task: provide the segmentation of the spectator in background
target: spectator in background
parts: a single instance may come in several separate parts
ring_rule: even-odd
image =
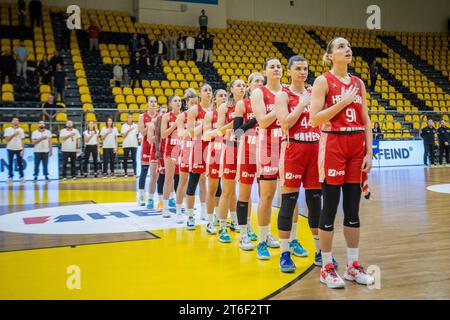
[[[0,65],[1,77],[0,84],[2,84],[6,82],[6,77],[8,77],[8,79],[9,83],[13,83],[13,77],[14,71],[16,67],[16,62],[9,48],[7,48],[0,58]]]
[[[132,75],[132,83],[131,85],[134,89],[136,86],[136,82],[139,82],[139,85],[142,89],[142,81],[146,72],[146,64],[140,57],[140,53],[136,51],[135,56],[135,57],[132,61],[131,65]]]
[[[66,172],[66,168],[69,158],[71,163],[71,171],[72,179],[76,181],[76,159],[77,155],[80,151],[80,140],[81,136],[78,130],[73,127],[73,122],[69,120],[66,123],[66,127],[60,131],[61,149],[62,156],[63,160],[62,169],[62,174],[63,180],[67,180]]]
[[[130,78],[128,70],[128,68],[126,68],[124,69],[123,78],[123,86],[126,87],[130,87]]]
[[[181,32],[178,37],[177,44],[179,60],[185,60],[186,58],[186,46],[185,37],[183,33]]]
[[[95,48],[98,52],[98,48],[99,34],[101,32],[100,28],[96,25],[95,21],[91,21],[91,24],[89,28],[88,27],[89,39],[89,51],[91,51]]]
[[[213,41],[213,37],[208,33],[205,38],[204,41],[204,62],[207,63],[212,63],[212,59]]]
[[[37,129],[32,133],[31,140],[34,147],[34,181],[38,181],[39,170],[39,166],[42,161],[43,165],[43,173],[45,177],[45,180],[49,180],[48,165],[48,158],[52,156],[52,135],[50,131],[45,128],[45,122],[40,120],[38,129]]]
[[[62,57],[60,55],[59,51],[55,51],[54,55],[50,60],[49,65],[50,63],[50,70],[52,73],[56,71],[56,67],[58,63],[59,64],[62,66],[64,66],[64,62]]]
[[[378,67],[375,59],[374,59],[371,65],[370,70],[370,80],[371,78],[370,88],[372,92],[374,91],[376,83],[378,72]]]
[[[4,137],[5,139],[8,156],[8,181],[12,183],[13,175],[13,170],[14,156],[16,156],[20,179],[23,183],[24,179],[23,162],[22,162],[24,151],[24,144],[25,134],[23,129],[19,127],[19,119],[16,115],[12,119],[12,126],[7,128],[4,133]]]
[[[129,48],[130,54],[132,57],[138,49],[139,45],[138,34],[136,33],[135,32],[130,40],[129,44]]]
[[[15,50],[15,55],[17,71],[16,75],[18,76],[22,73],[25,80],[27,79],[27,62],[29,53],[27,48],[24,46],[24,42],[22,39],[19,43],[19,45]]]
[[[155,55],[155,59],[154,64],[155,68],[158,64],[159,63],[162,67],[163,63],[163,58],[167,51],[167,48],[163,39],[163,36],[160,35],[153,45],[153,51]]]
[[[133,118],[131,113],[127,117],[127,122],[122,125],[121,133],[124,139],[122,145],[124,152],[123,164],[124,168],[124,173],[125,177],[128,177],[128,161],[130,154],[131,156],[132,163],[133,169],[133,175],[136,176],[137,174],[136,167],[137,169],[136,157],[138,142],[137,136],[139,131],[138,130],[137,125],[133,123]]]
[[[145,38],[142,38],[141,37],[139,46],[138,51],[140,54],[141,59],[145,62],[148,67],[150,64],[150,54]]]
[[[195,38],[195,42],[196,58],[197,56],[196,61],[199,62],[203,62],[204,48],[204,38],[202,34],[200,34]]]
[[[123,71],[122,67],[119,63],[119,61],[117,58],[115,62],[116,63],[113,69],[113,73],[114,85],[116,87],[120,87],[122,83],[123,79]]]
[[[169,47],[170,51],[169,58],[171,60],[177,60],[177,52],[178,38],[175,31],[173,31],[172,34],[169,39]]]
[[[67,88],[67,77],[66,73],[62,69],[62,68],[61,64],[57,64],[56,69],[52,76],[52,84],[53,92],[56,102],[58,101],[58,93],[62,94],[61,95],[61,102],[65,103],[64,102],[64,93]]]
[[[194,36],[193,38],[192,34],[189,34],[186,39],[185,41],[186,43],[187,55],[187,59],[189,60],[193,60],[194,57],[195,43],[196,42]]]
[[[443,160],[444,154],[445,152],[446,164],[449,165],[450,163],[450,129],[446,125],[445,120],[441,120],[440,125],[440,126],[437,131],[438,135],[439,145],[439,162],[441,166],[443,164]]]
[[[101,129],[100,135],[102,139],[103,155],[103,175],[105,179],[107,175],[107,167],[109,162],[110,170],[110,177],[115,177],[114,170],[114,165],[115,155],[117,152],[117,139],[118,131],[116,127],[114,127],[113,118],[108,118],[106,122],[106,126]]]
[[[41,83],[44,84],[48,85],[50,83],[51,79],[50,65],[46,54],[45,53],[42,59],[39,63],[38,67],[38,71],[41,78]]]
[[[200,14],[199,18],[200,34],[201,32],[204,36],[207,33],[208,17],[205,13],[205,10],[201,10],[201,16]]]
[[[378,122],[375,122],[374,125],[374,127],[372,131],[373,135],[373,139],[375,140],[379,140],[383,139],[384,136],[383,135],[380,126]]]
[[[54,99],[53,95],[49,94],[47,98],[47,102],[43,103],[42,106],[42,120],[46,121],[46,117],[50,120],[51,120],[55,117],[57,112],[55,109],[58,108],[58,105],[54,103]]]
[[[26,8],[26,4],[24,0],[19,0],[18,3],[18,11],[19,25],[20,27],[24,27],[25,25],[25,20]]]
[[[84,141],[85,145],[84,156],[84,167],[83,171],[84,173],[84,177],[88,177],[88,166],[91,153],[94,164],[94,177],[97,178],[98,164],[98,136],[99,132],[95,128],[94,121],[89,121],[87,128],[83,133]]]
[[[41,27],[42,21],[42,5],[41,1],[37,0],[31,0],[29,4],[30,19],[31,23],[31,27],[34,28],[34,23],[36,22],[37,27]]]
[[[427,159],[428,157],[431,165],[435,165],[434,156],[435,138],[436,130],[434,127],[434,123],[432,119],[428,119],[428,125],[424,128],[422,129],[421,136],[423,138],[424,144],[424,164],[428,166]]]
[[[168,30],[164,30],[163,33],[162,42],[163,40],[166,49],[164,54],[166,58],[166,60],[168,60],[170,59],[169,54],[170,53],[169,48],[170,36]]]

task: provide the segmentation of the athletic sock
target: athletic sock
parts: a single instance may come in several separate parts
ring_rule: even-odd
[[[281,253],[288,252],[289,250],[289,239],[280,239],[280,241]]]
[[[182,205],[180,204],[176,204],[176,213],[177,215],[181,215],[182,213]]]
[[[207,214],[208,224],[213,224],[214,219],[214,215],[211,213],[209,213]]]
[[[322,265],[323,267],[330,263],[332,263],[332,252],[323,252],[322,250],[321,254],[322,258]]]
[[[192,208],[188,208],[187,211],[188,216],[190,217],[194,217],[194,209]]]
[[[319,235],[313,235],[314,242],[316,250],[316,252],[320,252],[320,244]]]
[[[171,191],[169,199],[171,200],[175,199],[175,195],[173,191],[172,193]]]
[[[352,266],[353,264],[353,262],[357,262],[359,257],[359,248],[347,248],[347,260],[348,266]]]
[[[289,241],[292,242],[292,241],[297,239],[297,227],[299,225],[295,222],[292,223],[292,227],[291,229]]]
[[[154,193],[148,193],[148,198],[146,199],[151,200],[149,199],[154,200]]]
[[[202,215],[206,213],[207,209],[206,208],[206,204],[205,202],[201,202],[201,208],[200,206],[201,212]]]
[[[225,219],[219,219],[219,222],[220,230],[224,230],[225,229],[226,231],[227,221],[226,219]]]
[[[168,200],[164,199],[163,202],[163,209],[164,211],[168,211]]]
[[[269,231],[269,226],[258,226],[260,242],[267,242],[267,238]]]
[[[236,212],[234,212],[230,211],[231,222],[236,225],[238,224],[237,220],[237,216]]]
[[[240,233],[241,237],[243,236],[247,236],[248,234],[248,229],[247,225],[240,225]]]

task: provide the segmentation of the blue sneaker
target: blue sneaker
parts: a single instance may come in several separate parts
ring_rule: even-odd
[[[257,258],[261,260],[269,260],[270,258],[270,254],[268,250],[268,247],[266,242],[260,242],[257,247]]]
[[[195,221],[194,217],[188,217],[186,224],[187,231],[188,230],[195,230],[196,228]]]
[[[295,272],[296,268],[295,264],[294,263],[291,258],[291,253],[288,251],[282,253],[280,259],[280,270],[285,273],[290,273]]]
[[[314,264],[317,266],[322,267],[322,260],[321,251],[315,253],[315,259]],[[332,260],[334,267],[337,271],[338,268],[338,264],[337,261],[336,261],[333,256]]]
[[[252,228],[250,227],[252,226],[248,226],[248,227],[247,231],[248,230],[247,234],[250,240],[252,241],[256,241],[258,238],[256,234],[254,233]]]
[[[175,200],[173,199],[169,199],[168,204],[169,207],[174,208],[176,205]]]
[[[290,252],[296,256],[301,257],[306,257],[308,256],[308,252],[304,249],[298,241],[299,240],[295,239],[289,243]]]
[[[148,199],[147,205],[146,208],[149,209],[154,209],[154,200],[152,199]]]
[[[231,238],[228,233],[226,228],[225,228],[221,230],[220,229],[219,236],[218,240],[223,243],[229,243],[231,242]]]

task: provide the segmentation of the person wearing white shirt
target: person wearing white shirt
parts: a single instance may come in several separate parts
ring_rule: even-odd
[[[191,35],[193,34],[189,34],[189,35],[186,39],[187,58],[189,60],[193,60],[194,55],[195,43],[195,38]]]
[[[38,181],[39,170],[39,166],[42,161],[43,167],[43,171],[45,178],[45,180],[49,180],[48,175],[48,158],[52,156],[52,135],[50,131],[45,128],[45,122],[40,120],[38,129],[33,132],[31,137],[32,143],[34,146],[34,158],[35,162],[34,171],[34,181]]]
[[[8,166],[9,182],[11,182],[13,177],[13,165],[14,155],[17,159],[17,163],[19,171],[19,175],[22,182],[24,181],[24,177],[23,164],[22,159],[24,151],[24,144],[25,134],[23,129],[19,127],[19,119],[16,115],[12,119],[12,126],[7,128],[4,133],[5,140],[7,144],[8,160]]]
[[[75,180],[76,178],[76,157],[80,150],[80,140],[81,136],[78,130],[73,127],[73,122],[69,120],[66,123],[66,127],[60,131],[61,149],[63,160],[62,174],[63,180],[67,180],[66,173],[66,168],[68,160],[70,158],[71,165],[71,169],[72,179]]]
[[[138,130],[137,125],[133,123],[133,119],[131,113],[127,117],[127,122],[122,125],[121,133],[124,139],[122,145],[124,152],[124,171],[125,177],[128,177],[128,161],[130,153],[133,167],[133,175],[136,176],[136,167],[137,165],[136,160],[136,156],[138,144],[138,138],[137,140]]]
[[[87,128],[83,133],[84,141],[85,145],[84,156],[84,166],[83,170],[84,174],[84,178],[88,176],[88,167],[91,154],[93,159],[94,165],[94,177],[97,178],[98,162],[98,136],[99,132],[96,129],[93,121],[89,121]]]
[[[108,118],[106,122],[106,126],[101,129],[100,135],[102,139],[103,153],[103,174],[105,179],[107,175],[107,166],[109,162],[110,168],[110,176],[114,178],[114,165],[115,155],[117,151],[117,140],[118,130],[114,127],[113,118]]]

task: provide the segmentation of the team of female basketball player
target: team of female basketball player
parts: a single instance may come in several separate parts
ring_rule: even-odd
[[[316,249],[315,264],[321,266],[320,281],[330,288],[341,288],[346,285],[336,271],[338,266],[332,255],[333,229],[341,192],[343,196],[344,234],[347,246],[347,264],[343,279],[361,284],[371,284],[374,280],[359,263],[359,245],[360,231],[359,208],[362,187],[372,166],[372,135],[366,100],[365,84],[358,78],[347,73],[352,59],[352,49],[345,38],[335,38],[328,45],[323,58],[325,64],[331,65],[331,70],[318,77],[312,87],[307,85],[308,63],[302,56],[294,56],[290,58],[287,68],[291,84],[281,85],[283,73],[280,61],[275,58],[266,61],[263,74],[253,73],[248,78],[248,84],[239,78],[231,82],[228,91],[218,89],[214,94],[209,84],[201,85],[198,93],[193,89],[187,89],[185,96],[185,111],[180,96],[171,96],[168,102],[169,112],[156,112],[157,101],[154,97],[149,98],[148,111],[142,114],[139,121],[139,129],[144,138],[142,148],[142,166],[139,184],[139,205],[145,205],[145,179],[149,169],[151,173],[148,208],[152,208],[158,167],[163,176],[163,217],[171,218],[169,207],[175,207],[177,223],[185,223],[188,230],[196,230],[194,210],[196,189],[199,185],[200,219],[207,220],[206,233],[217,236],[221,243],[230,243],[231,239],[228,229],[240,233],[240,249],[255,250],[252,241],[258,241],[256,248],[258,259],[270,259],[269,248],[281,247],[280,268],[282,272],[294,272],[296,267],[291,255],[303,257],[309,255],[297,239],[298,200],[300,186],[304,186],[309,226],[313,235]],[[280,180],[281,184],[281,203],[278,219],[279,242],[270,232],[272,204]],[[259,198],[257,212],[258,236],[251,229],[251,190],[256,179]],[[183,219],[182,208],[184,199],[187,219]],[[231,223],[227,223],[228,213],[231,217]],[[175,189],[177,198],[172,197]],[[236,196],[236,182],[239,192]]]

